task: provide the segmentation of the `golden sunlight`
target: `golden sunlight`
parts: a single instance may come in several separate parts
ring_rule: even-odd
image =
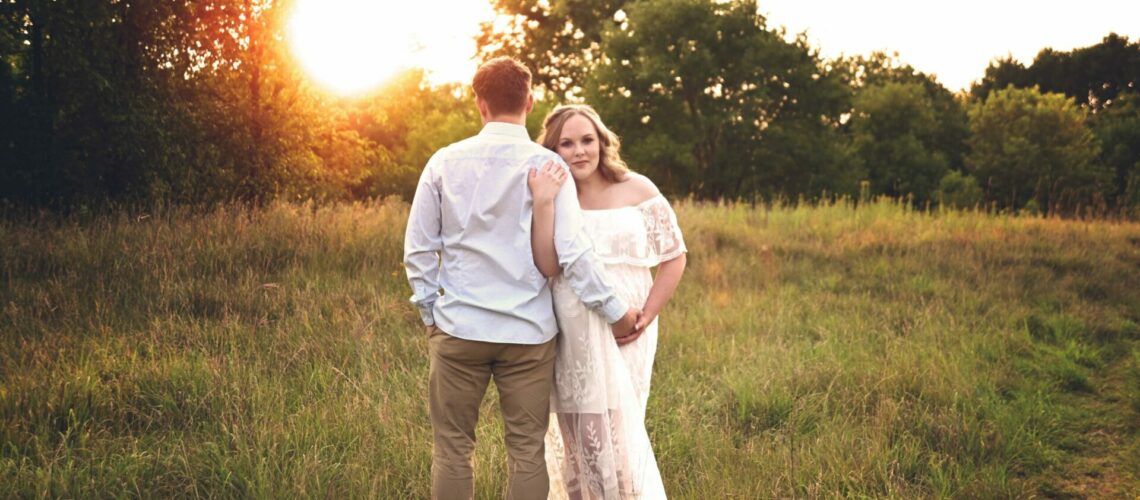
[[[437,83],[467,80],[474,71],[475,36],[478,32],[479,23],[494,17],[489,3],[469,0],[424,0],[409,2],[385,2],[373,0],[296,0],[288,22],[287,33],[290,49],[306,72],[323,87],[343,95],[359,94],[375,87],[402,70],[414,67],[424,68],[429,80]]]

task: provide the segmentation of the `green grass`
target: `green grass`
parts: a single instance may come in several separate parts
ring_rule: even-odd
[[[848,497],[1061,497],[1140,496],[1140,224],[1007,217],[968,212],[922,213],[885,201],[855,208],[847,203],[752,208],[746,205],[681,203],[676,206],[690,252],[688,274],[662,317],[661,337],[647,422],[669,493],[676,498]],[[0,223],[0,487],[18,497],[428,497],[431,437],[426,407],[426,348],[400,264],[406,205],[396,202],[327,206],[279,204],[253,211],[224,206],[207,213],[173,210],[78,219],[44,216]],[[505,483],[505,453],[493,390],[478,428],[477,497],[499,498]]]

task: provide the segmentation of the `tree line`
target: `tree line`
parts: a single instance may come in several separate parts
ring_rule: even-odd
[[[993,61],[969,92],[953,93],[930,76],[885,53],[826,60],[800,35],[767,24],[755,1],[669,0],[494,0],[503,22],[485,24],[477,42],[481,59],[507,54],[525,61],[533,70],[542,98],[530,128],[557,102],[582,101],[593,104],[623,140],[623,153],[631,167],[652,177],[667,194],[705,199],[792,200],[844,195],[900,197],[918,205],[943,204],[1067,214],[1088,211],[1140,215],[1140,42],[1110,33],[1099,44],[1066,52],[1045,49],[1027,66],[1008,58]],[[331,200],[397,195],[408,197],[423,164],[435,149],[479,130],[468,84],[429,85],[419,71],[407,72],[366,96],[336,98],[310,85],[283,42],[288,1],[258,0],[60,2],[47,0],[18,0],[0,4],[0,134],[0,197],[9,204],[64,207],[118,203],[210,203],[232,200],[258,202],[277,198]]]

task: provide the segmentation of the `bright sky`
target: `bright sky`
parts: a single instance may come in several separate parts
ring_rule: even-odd
[[[478,35],[480,22],[494,20],[494,11],[489,1],[485,0],[410,0],[417,3],[426,3],[431,10],[430,33],[423,36],[430,37],[430,42],[426,43],[422,55],[424,61],[441,61],[428,68],[428,78],[434,82],[460,81],[469,82],[477,67],[474,57],[476,49],[474,38]]]
[[[374,87],[402,69],[413,67],[425,68],[431,82],[468,81],[474,73],[477,64],[472,60],[476,50],[474,38],[478,35],[480,21],[494,19],[494,14],[490,2],[475,0],[418,0],[395,2],[371,0],[296,0],[287,29],[290,46],[302,65],[318,83],[341,94],[354,94]]]
[[[1027,65],[1041,48],[1050,47],[1064,51],[1096,44],[1111,31],[1135,41],[1140,39],[1140,0],[1029,1],[1025,0],[962,0],[936,3],[911,0],[759,0],[760,12],[768,17],[769,26],[785,25],[790,35],[806,30],[810,43],[826,57],[868,54],[876,50],[899,54],[900,60],[936,77],[951,90],[967,88],[973,81],[981,78],[990,60],[1010,54]],[[318,81],[337,92],[349,94],[372,88],[401,69],[413,66],[424,67],[431,82],[469,81],[475,70],[474,54],[479,22],[493,19],[493,11],[488,0],[414,0],[407,2],[384,2],[373,0],[298,0],[290,28],[290,41],[301,62]]]
[[[784,25],[791,34],[807,30],[810,45],[819,49],[825,57],[868,54],[876,50],[899,54],[899,59],[921,71],[937,75],[939,81],[952,91],[965,88],[982,77],[991,59],[1010,55],[1028,65],[1041,49],[1048,47],[1061,51],[1097,44],[1111,32],[1128,37],[1131,43],[1140,39],[1140,0],[1029,1],[1025,0],[959,0],[955,2],[929,2],[910,0],[759,0],[760,11],[768,17],[769,26]]]

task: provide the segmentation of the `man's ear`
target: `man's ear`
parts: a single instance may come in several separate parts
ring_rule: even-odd
[[[486,102],[481,98],[476,96],[476,104],[481,118],[484,123],[488,122],[491,117],[489,109]]]
[[[534,103],[534,98],[533,93],[528,93],[527,99],[527,103],[524,114],[528,114],[533,111]]]

